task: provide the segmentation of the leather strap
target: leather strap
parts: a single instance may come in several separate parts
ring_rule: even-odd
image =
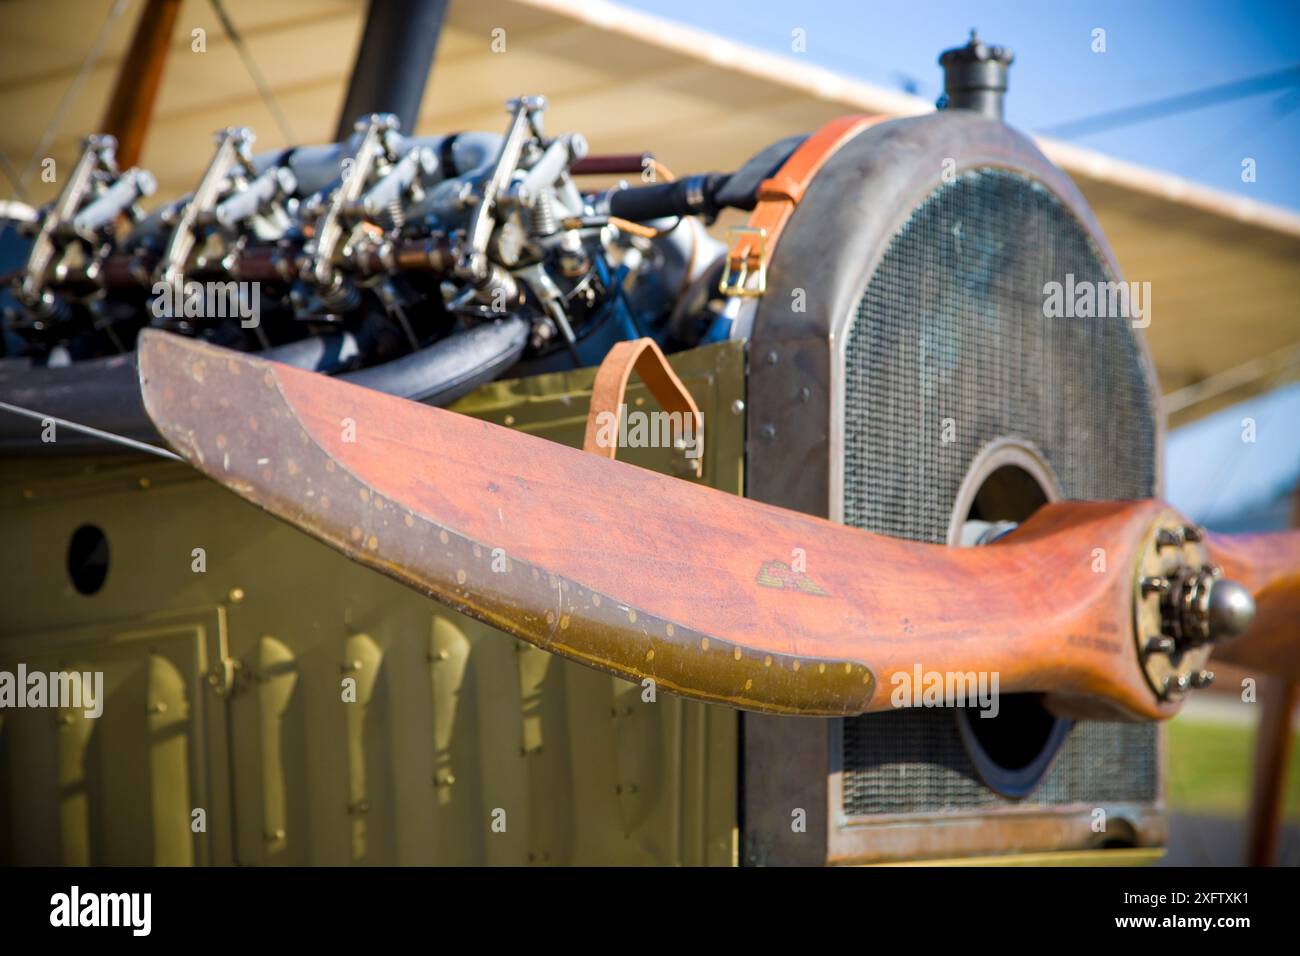
[[[653,339],[642,338],[616,343],[601,363],[594,382],[583,447],[584,451],[610,459],[616,458],[618,440],[607,441],[610,423],[617,434],[630,375],[635,370],[664,411],[677,414],[671,417],[674,443],[684,438],[685,422],[689,416],[692,423],[694,443],[691,447],[692,457],[687,458],[697,478],[702,472],[704,441],[702,415],[696,402]],[[606,440],[602,440],[602,431],[606,431]]]
[[[765,255],[773,248],[812,179],[835,153],[864,129],[882,120],[881,116],[849,115],[832,120],[807,138],[791,155],[775,174],[761,183],[757,193],[758,200],[745,229],[736,231],[736,238],[727,254],[727,274],[740,277],[740,285],[749,291],[729,290],[736,294],[760,295],[763,290],[762,278],[756,291],[745,282],[748,276],[765,275]]]

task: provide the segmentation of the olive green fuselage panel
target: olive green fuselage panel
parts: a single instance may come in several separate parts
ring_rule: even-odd
[[[0,557],[0,672],[102,673],[102,714],[71,707],[7,707],[0,711],[0,863],[91,864],[732,864],[735,852],[738,723],[734,712],[658,694],[551,656],[435,604],[268,516],[181,465],[147,459],[64,454],[0,460],[0,519],[8,546]],[[743,492],[744,355],[740,345],[721,344],[674,356],[673,363],[700,402],[707,423],[704,482],[734,493]],[[494,383],[460,401],[458,411],[569,444],[581,445],[593,369]],[[70,554],[70,540],[83,525],[99,529],[107,546],[107,573],[97,591],[82,594],[104,552]],[[620,449],[620,458],[669,473],[681,471],[672,448]],[[653,399],[635,382],[628,394],[628,408],[653,409]]]

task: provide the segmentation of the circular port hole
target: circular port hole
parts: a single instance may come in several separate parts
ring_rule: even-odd
[[[995,705],[986,709],[970,706],[957,709],[956,720],[963,743],[981,780],[991,789],[1014,800],[1025,797],[1040,782],[1072,726],[1072,722],[1055,716],[1046,709],[1040,694],[998,694]],[[1038,508],[1061,497],[1059,488],[1045,460],[1035,448],[1016,442],[1000,442],[986,448],[973,464],[959,493],[950,534],[950,544],[987,544],[1031,516]]]
[[[98,526],[88,524],[78,527],[70,539],[67,554],[67,571],[74,588],[83,595],[93,595],[101,589],[106,579],[109,568],[110,550],[106,535]]]

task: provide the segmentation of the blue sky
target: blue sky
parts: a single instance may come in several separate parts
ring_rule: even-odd
[[[1201,419],[1170,434],[1166,444],[1166,499],[1193,518],[1212,527],[1232,517],[1233,513],[1260,505],[1295,485],[1300,469],[1300,383],[1295,383]],[[1245,418],[1253,422],[1254,442],[1243,441]]]
[[[624,4],[774,52],[791,54],[791,30],[806,30],[808,58],[818,65],[894,90],[912,84],[917,94],[933,101],[941,92],[940,50],[963,43],[971,26],[986,40],[1011,47],[1016,56],[1007,103],[1007,120],[1032,132],[1075,119],[1235,81],[1300,64],[1300,0],[965,0],[806,0],[621,0]],[[1300,154],[1300,87],[1295,87],[1105,132],[1071,138],[1071,142],[1263,201],[1300,210],[1300,180],[1293,167]],[[1256,183],[1241,182],[1241,161],[1247,157],[1256,159]],[[1091,52],[1093,29],[1106,30],[1106,52]]]

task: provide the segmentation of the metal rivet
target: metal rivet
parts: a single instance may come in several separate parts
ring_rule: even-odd
[[[1175,649],[1176,645],[1173,639],[1168,637],[1163,636],[1161,637],[1154,637],[1148,640],[1145,647],[1147,653],[1172,653]]]

